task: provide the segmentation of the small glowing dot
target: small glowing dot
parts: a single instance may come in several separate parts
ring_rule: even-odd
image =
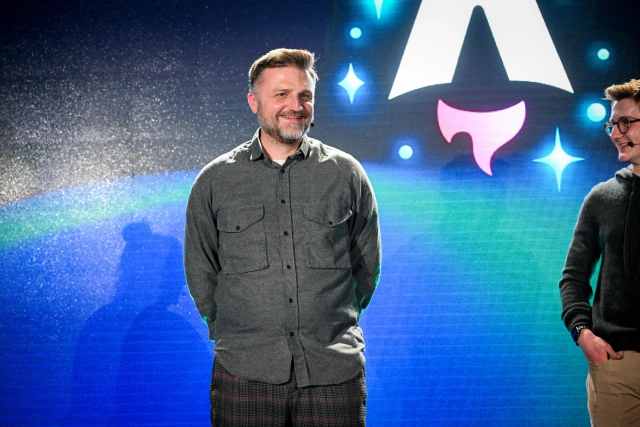
[[[597,56],[600,60],[604,61],[610,58],[610,53],[608,49],[602,48],[597,52]]]
[[[413,155],[413,150],[411,146],[407,145],[403,145],[403,146],[399,148],[398,153],[401,159],[407,160],[410,159]]]
[[[359,39],[362,35],[362,30],[358,27],[353,27],[350,31],[350,36],[354,39]]]
[[[606,109],[602,104],[598,103],[593,103],[588,107],[587,111],[587,115],[589,119],[593,122],[600,122],[605,118],[606,114]]]

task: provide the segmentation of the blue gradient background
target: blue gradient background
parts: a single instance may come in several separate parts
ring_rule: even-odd
[[[586,362],[562,324],[557,284],[582,200],[593,185],[612,176],[620,166],[600,124],[588,121],[585,108],[610,84],[628,80],[639,69],[637,29],[625,29],[614,35],[600,16],[619,3],[593,1],[587,8],[572,0],[538,2],[576,93],[570,94],[536,84],[507,82],[481,8],[474,12],[453,84],[414,91],[391,104],[386,98],[420,1],[385,1],[378,21],[373,1],[300,2],[294,12],[277,2],[221,4],[144,1],[128,16],[126,3],[116,1],[103,26],[95,24],[106,9],[74,1],[5,6],[4,21],[23,32],[0,37],[4,83],[0,83],[0,171],[2,204],[0,210],[0,426],[199,426],[208,424],[208,388],[214,348],[185,287],[181,258],[184,211],[190,187],[199,169],[217,155],[250,137],[256,124],[245,103],[244,74],[255,57],[279,45],[307,47],[320,55],[315,137],[354,154],[362,161],[378,197],[383,240],[383,271],[379,287],[361,321],[367,345],[368,426],[589,426],[585,390]],[[495,154],[491,178],[473,162],[468,136],[460,134],[448,145],[439,133],[434,111],[438,98],[463,109],[493,110],[527,101],[527,120],[520,134]],[[76,97],[72,108],[48,91],[52,83],[87,83],[80,74],[63,77],[49,70],[59,66],[53,56],[93,47],[89,38],[73,39],[75,24],[108,41],[94,57],[120,52],[135,72],[101,95],[113,101]],[[553,147],[557,126],[566,152],[586,159],[566,167],[559,193],[552,168],[532,160],[547,155]],[[122,127],[133,135],[122,144],[94,137],[78,142],[77,130],[95,131],[101,119],[105,129]],[[352,103],[339,85],[351,61],[365,83]],[[600,44],[612,51],[611,66],[592,59]],[[98,79],[118,81],[118,55]],[[43,44],[55,46],[53,55],[30,56],[25,44],[38,51]],[[399,146],[410,143],[415,155],[405,162],[396,155]],[[359,40],[349,38],[349,30],[356,25],[364,31]],[[24,17],[34,12],[39,22],[32,31]],[[68,111],[84,118],[79,123],[56,114]],[[49,121],[29,134],[35,116]],[[175,59],[174,72],[161,67],[166,57]],[[149,59],[164,45],[159,65]],[[35,104],[20,97],[30,92]],[[166,40],[146,36],[166,33]],[[56,12],[46,19],[43,10]]]

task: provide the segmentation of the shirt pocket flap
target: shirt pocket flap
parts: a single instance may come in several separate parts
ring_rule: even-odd
[[[236,233],[244,231],[245,229],[263,219],[264,215],[264,208],[262,204],[258,205],[254,205],[219,209],[217,217],[217,227],[219,231],[231,233]]]
[[[305,219],[327,227],[334,227],[347,221],[352,215],[352,211],[344,206],[342,206],[335,204],[324,205],[316,204],[304,204],[303,209]]]

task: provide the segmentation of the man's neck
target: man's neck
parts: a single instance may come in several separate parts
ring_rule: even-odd
[[[633,174],[639,177],[640,177],[640,165],[633,164],[632,166],[632,170]]]
[[[272,160],[286,160],[290,156],[297,152],[301,144],[301,140],[294,144],[287,144],[277,141],[262,131],[260,133],[260,140],[264,154]]]

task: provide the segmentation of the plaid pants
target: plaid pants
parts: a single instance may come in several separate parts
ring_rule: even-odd
[[[250,427],[284,426],[299,427],[349,427],[353,426],[364,427],[365,423],[367,394],[364,369],[354,378],[341,384],[298,388],[293,370],[291,378],[286,384],[271,384],[255,381],[244,380],[229,373],[219,362],[215,359],[210,391],[211,407],[211,424],[215,427],[243,426]]]

